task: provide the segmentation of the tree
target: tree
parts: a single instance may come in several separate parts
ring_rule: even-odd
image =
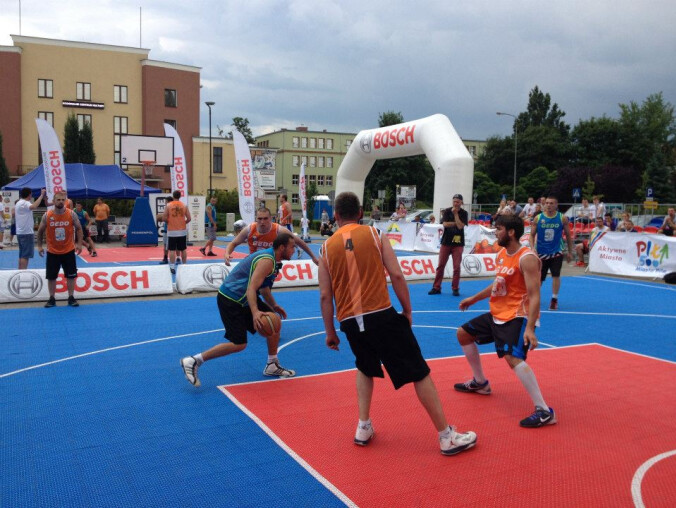
[[[474,172],[473,183],[474,188],[473,192],[477,195],[476,203],[494,203],[499,202],[501,194],[500,186],[493,181],[490,177],[483,172],[477,170]]]
[[[70,114],[67,119],[64,129],[64,142],[63,153],[64,163],[75,163],[80,162],[80,144],[79,127],[77,118],[74,114]]]
[[[9,172],[3,152],[3,139],[1,131],[0,133],[0,186],[3,186],[9,183],[10,179],[9,176]]]
[[[96,160],[96,155],[94,150],[93,133],[90,123],[85,122],[84,126],[79,132],[79,162],[86,164],[95,164]]]
[[[522,112],[517,116],[516,123],[518,134],[524,131],[529,127],[545,127],[557,130],[562,136],[567,137],[569,132],[570,127],[562,120],[566,113],[560,110],[557,103],[551,104],[551,98],[549,93],[542,93],[537,85],[529,92],[529,100],[526,112]]]
[[[517,200],[524,201],[529,197],[533,197],[536,199],[541,196],[546,196],[551,190],[557,175],[555,171],[549,171],[545,166],[539,166],[531,171],[531,172],[520,180],[520,184],[517,188]]]
[[[309,220],[312,220],[314,207],[314,202],[316,197],[319,193],[316,183],[312,182],[307,185],[306,188],[307,215]]]
[[[255,139],[249,126],[249,120],[246,118],[238,117],[234,117],[232,123],[235,127],[235,129],[241,133],[249,144],[255,144]],[[234,134],[230,131],[227,136],[227,139],[232,139]],[[223,131],[218,125],[219,135],[222,135]]]

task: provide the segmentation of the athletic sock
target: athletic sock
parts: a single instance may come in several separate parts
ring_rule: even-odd
[[[268,364],[273,362],[277,362],[278,360],[278,356],[276,355],[268,355],[268,359],[267,362]]]
[[[445,439],[449,437],[450,437],[451,431],[451,427],[447,425],[445,429],[442,431],[438,432],[440,440],[441,439]]]
[[[201,353],[198,354],[193,356],[193,357],[196,361],[198,366],[201,366],[204,362],[204,360]]]
[[[519,379],[530,396],[535,406],[548,410],[548,406],[544,400],[537,381],[533,371],[525,362],[521,362],[513,369],[516,375]]]
[[[362,421],[360,418],[359,423],[359,427],[364,428],[371,426],[371,422],[370,418],[366,421]]]
[[[558,299],[558,294],[552,294],[552,299]]]
[[[481,361],[478,349],[477,344],[473,342],[462,346],[463,351],[472,370],[475,381],[480,384],[484,383],[486,380],[484,373],[483,373]]]

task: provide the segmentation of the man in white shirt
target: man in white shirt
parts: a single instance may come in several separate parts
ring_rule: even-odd
[[[587,199],[583,198],[580,206],[577,213],[578,220],[584,224],[588,224],[589,222],[593,221],[593,215],[594,211],[592,205],[591,207]]]
[[[46,193],[46,189],[41,189],[41,194],[35,202],[31,202],[32,196],[31,188],[25,187],[20,190],[20,199],[15,206],[15,212],[16,230],[19,249],[19,255],[18,270],[24,270],[28,268],[29,259],[34,258],[34,226],[33,211],[39,207]]]
[[[594,220],[598,217],[604,217],[606,212],[605,204],[604,203],[600,201],[600,196],[593,196],[593,202],[592,206],[594,210]]]
[[[523,209],[519,216],[524,219],[532,220],[536,207],[533,197],[529,197],[526,205],[524,205]]]
[[[589,253],[594,241],[598,235],[611,230],[604,224],[603,216],[598,216],[595,220],[595,226],[591,231],[589,240],[584,240],[576,245],[575,249],[577,254],[578,260],[576,264],[577,266],[582,267],[586,266],[584,259],[584,255]]]

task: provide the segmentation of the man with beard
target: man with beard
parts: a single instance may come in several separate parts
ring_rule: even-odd
[[[66,196],[64,192],[57,192],[54,196],[54,208],[43,215],[38,229],[37,240],[38,251],[40,256],[44,256],[43,239],[46,233],[47,244],[46,275],[50,297],[45,306],[49,308],[56,305],[55,297],[56,283],[59,271],[63,267],[64,275],[67,281],[68,299],[68,305],[74,307],[80,306],[74,297],[75,281],[77,277],[76,256],[80,254],[82,241],[82,227],[76,213],[72,210],[66,208]]]
[[[557,420],[554,411],[544,400],[534,373],[526,363],[527,351],[538,346],[535,328],[538,324],[540,299],[540,259],[530,248],[521,245],[519,240],[523,234],[524,228],[523,220],[516,215],[501,215],[496,222],[496,239],[501,248],[496,257],[496,277],[493,284],[471,297],[462,300],[459,305],[460,310],[464,311],[477,302],[490,297],[490,312],[481,315],[462,325],[457,331],[457,337],[473,373],[473,379],[453,386],[459,392],[491,395],[491,387],[484,374],[477,345],[494,342],[498,358],[504,358],[521,382],[535,405],[534,413],[520,422],[521,427],[532,428],[555,424]]]

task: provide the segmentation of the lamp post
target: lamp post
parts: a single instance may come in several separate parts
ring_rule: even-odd
[[[212,143],[212,112],[211,107],[216,103],[212,101],[207,101],[205,103],[209,109],[209,157],[210,161],[209,180],[209,199],[212,195],[213,190],[212,187],[213,160]]]
[[[499,116],[509,116],[514,118],[514,139],[515,143],[514,154],[514,164],[513,185],[513,200],[516,200],[516,192],[517,170],[517,128],[516,121],[517,117],[513,114],[501,112],[495,113]]]

